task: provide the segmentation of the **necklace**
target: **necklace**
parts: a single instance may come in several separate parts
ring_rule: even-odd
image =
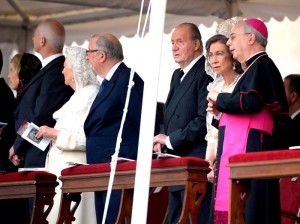
[[[223,92],[231,87],[236,84],[240,77],[239,73],[234,80],[227,86],[225,87],[223,86],[221,90],[221,92]]]

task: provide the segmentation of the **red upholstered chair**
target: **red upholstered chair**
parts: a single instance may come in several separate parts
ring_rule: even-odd
[[[185,223],[190,215],[192,223],[197,223],[197,215],[200,204],[205,194],[206,188],[207,174],[210,170],[207,162],[201,159],[192,157],[185,157],[183,158],[173,158],[152,160],[152,165],[150,183],[150,188],[179,185],[185,185],[187,189],[185,195],[186,198],[179,223]],[[58,219],[58,223],[64,223],[69,224],[75,220],[75,212],[80,202],[81,192],[87,192],[107,190],[110,171],[110,163],[103,164],[84,165],[80,166],[63,169],[59,178],[62,182],[62,202]],[[135,179],[136,161],[131,162],[121,162],[117,164],[114,180],[113,189],[118,189],[122,190],[122,195],[118,219],[116,223],[122,223],[125,219],[129,224],[131,221],[131,214],[132,198]],[[198,192],[202,197],[196,199]],[[75,205],[71,207],[71,202],[75,202]],[[154,202],[150,198],[150,203]]]
[[[149,195],[148,213],[147,220],[147,224],[160,224],[164,223],[166,218],[167,218],[168,198],[168,187],[162,187],[160,191],[159,192],[155,192],[156,188],[152,188]]]
[[[247,184],[249,179],[270,179],[275,178],[277,179],[285,177],[296,177],[300,176],[300,150],[278,150],[274,151],[246,153],[239,154],[229,157],[230,179],[230,195],[229,218],[229,223],[236,223],[243,224],[244,222],[243,217],[244,209],[247,198],[247,196],[250,192],[249,185]]]
[[[23,172],[1,173],[0,176],[0,199],[6,199],[29,198],[33,198],[33,208],[31,220],[31,224],[48,224],[47,217],[51,210],[53,206],[53,200],[55,193],[55,188],[58,184],[56,175],[47,172],[41,171],[31,171],[33,172],[21,171]]]
[[[298,216],[300,205],[300,179],[297,177],[292,177],[294,178],[288,177],[290,178],[284,178],[280,179],[280,191],[281,209],[281,213],[282,217],[281,222],[283,224],[295,224],[295,222],[300,223],[300,217]]]

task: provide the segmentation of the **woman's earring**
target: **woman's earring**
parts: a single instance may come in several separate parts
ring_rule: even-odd
[[[233,62],[233,70],[236,70],[236,64],[237,63]]]
[[[74,79],[74,75],[72,75],[72,81],[76,81]]]

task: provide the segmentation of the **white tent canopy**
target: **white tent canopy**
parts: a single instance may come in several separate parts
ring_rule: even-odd
[[[102,32],[110,32],[125,40],[134,36],[136,32],[138,21],[138,16],[142,0],[83,0],[2,0],[0,10],[0,46],[4,54],[10,56],[13,49],[15,49],[20,52],[28,51],[32,51],[32,42],[31,38],[34,27],[43,19],[48,18],[55,18],[61,21],[65,25],[67,34],[66,45],[76,44],[81,45],[90,38],[92,34]],[[283,63],[278,67],[282,68],[281,72],[285,75],[288,73],[300,71],[300,66],[297,60],[300,56],[300,44],[295,37],[299,36],[299,26],[300,4],[299,0],[271,0],[269,1],[261,0],[170,0],[167,3],[164,30],[167,36],[174,26],[185,21],[192,22],[200,26],[204,42],[213,34],[216,24],[226,18],[233,16],[254,17],[258,17],[266,21],[270,32],[270,38],[268,51],[275,60],[276,63]],[[126,44],[124,50],[128,60],[133,61],[135,52],[140,50],[132,47]],[[9,59],[5,58],[3,73],[5,77],[8,71],[9,63]],[[145,0],[143,13],[145,13],[148,6],[149,0]],[[169,46],[169,37],[166,37],[164,47]],[[167,52],[169,59],[172,64],[172,59],[169,51]],[[135,67],[135,63],[131,66]]]
[[[124,28],[128,28],[132,22],[132,16],[138,15],[141,7],[141,0],[83,0],[9,0],[2,0],[0,10],[0,28],[1,32],[0,39],[0,43],[17,43],[19,50],[24,51],[32,48],[31,42],[32,30],[42,19],[49,18],[57,18],[65,25],[76,24],[93,21],[107,21],[111,24],[110,20],[114,20],[118,18],[122,21],[118,26],[120,29],[119,35],[132,36],[136,31],[132,32],[132,28],[126,31]],[[167,3],[167,14],[175,15],[199,17],[205,17],[210,16],[210,20],[205,19],[201,19],[201,23],[207,26],[211,25],[213,21],[229,18],[233,16],[254,17],[258,17],[268,22],[272,18],[281,21],[286,17],[293,21],[297,19],[300,14],[300,5],[299,0],[273,0],[271,1],[261,0],[172,0]],[[145,0],[143,13],[145,13],[150,0]],[[166,17],[166,24],[168,24],[168,17]],[[117,24],[114,23],[113,28]]]

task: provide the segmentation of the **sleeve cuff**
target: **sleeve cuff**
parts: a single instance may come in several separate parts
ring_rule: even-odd
[[[167,136],[165,142],[166,140],[166,144],[167,148],[172,149],[170,150],[174,150],[171,144],[169,136]]]

